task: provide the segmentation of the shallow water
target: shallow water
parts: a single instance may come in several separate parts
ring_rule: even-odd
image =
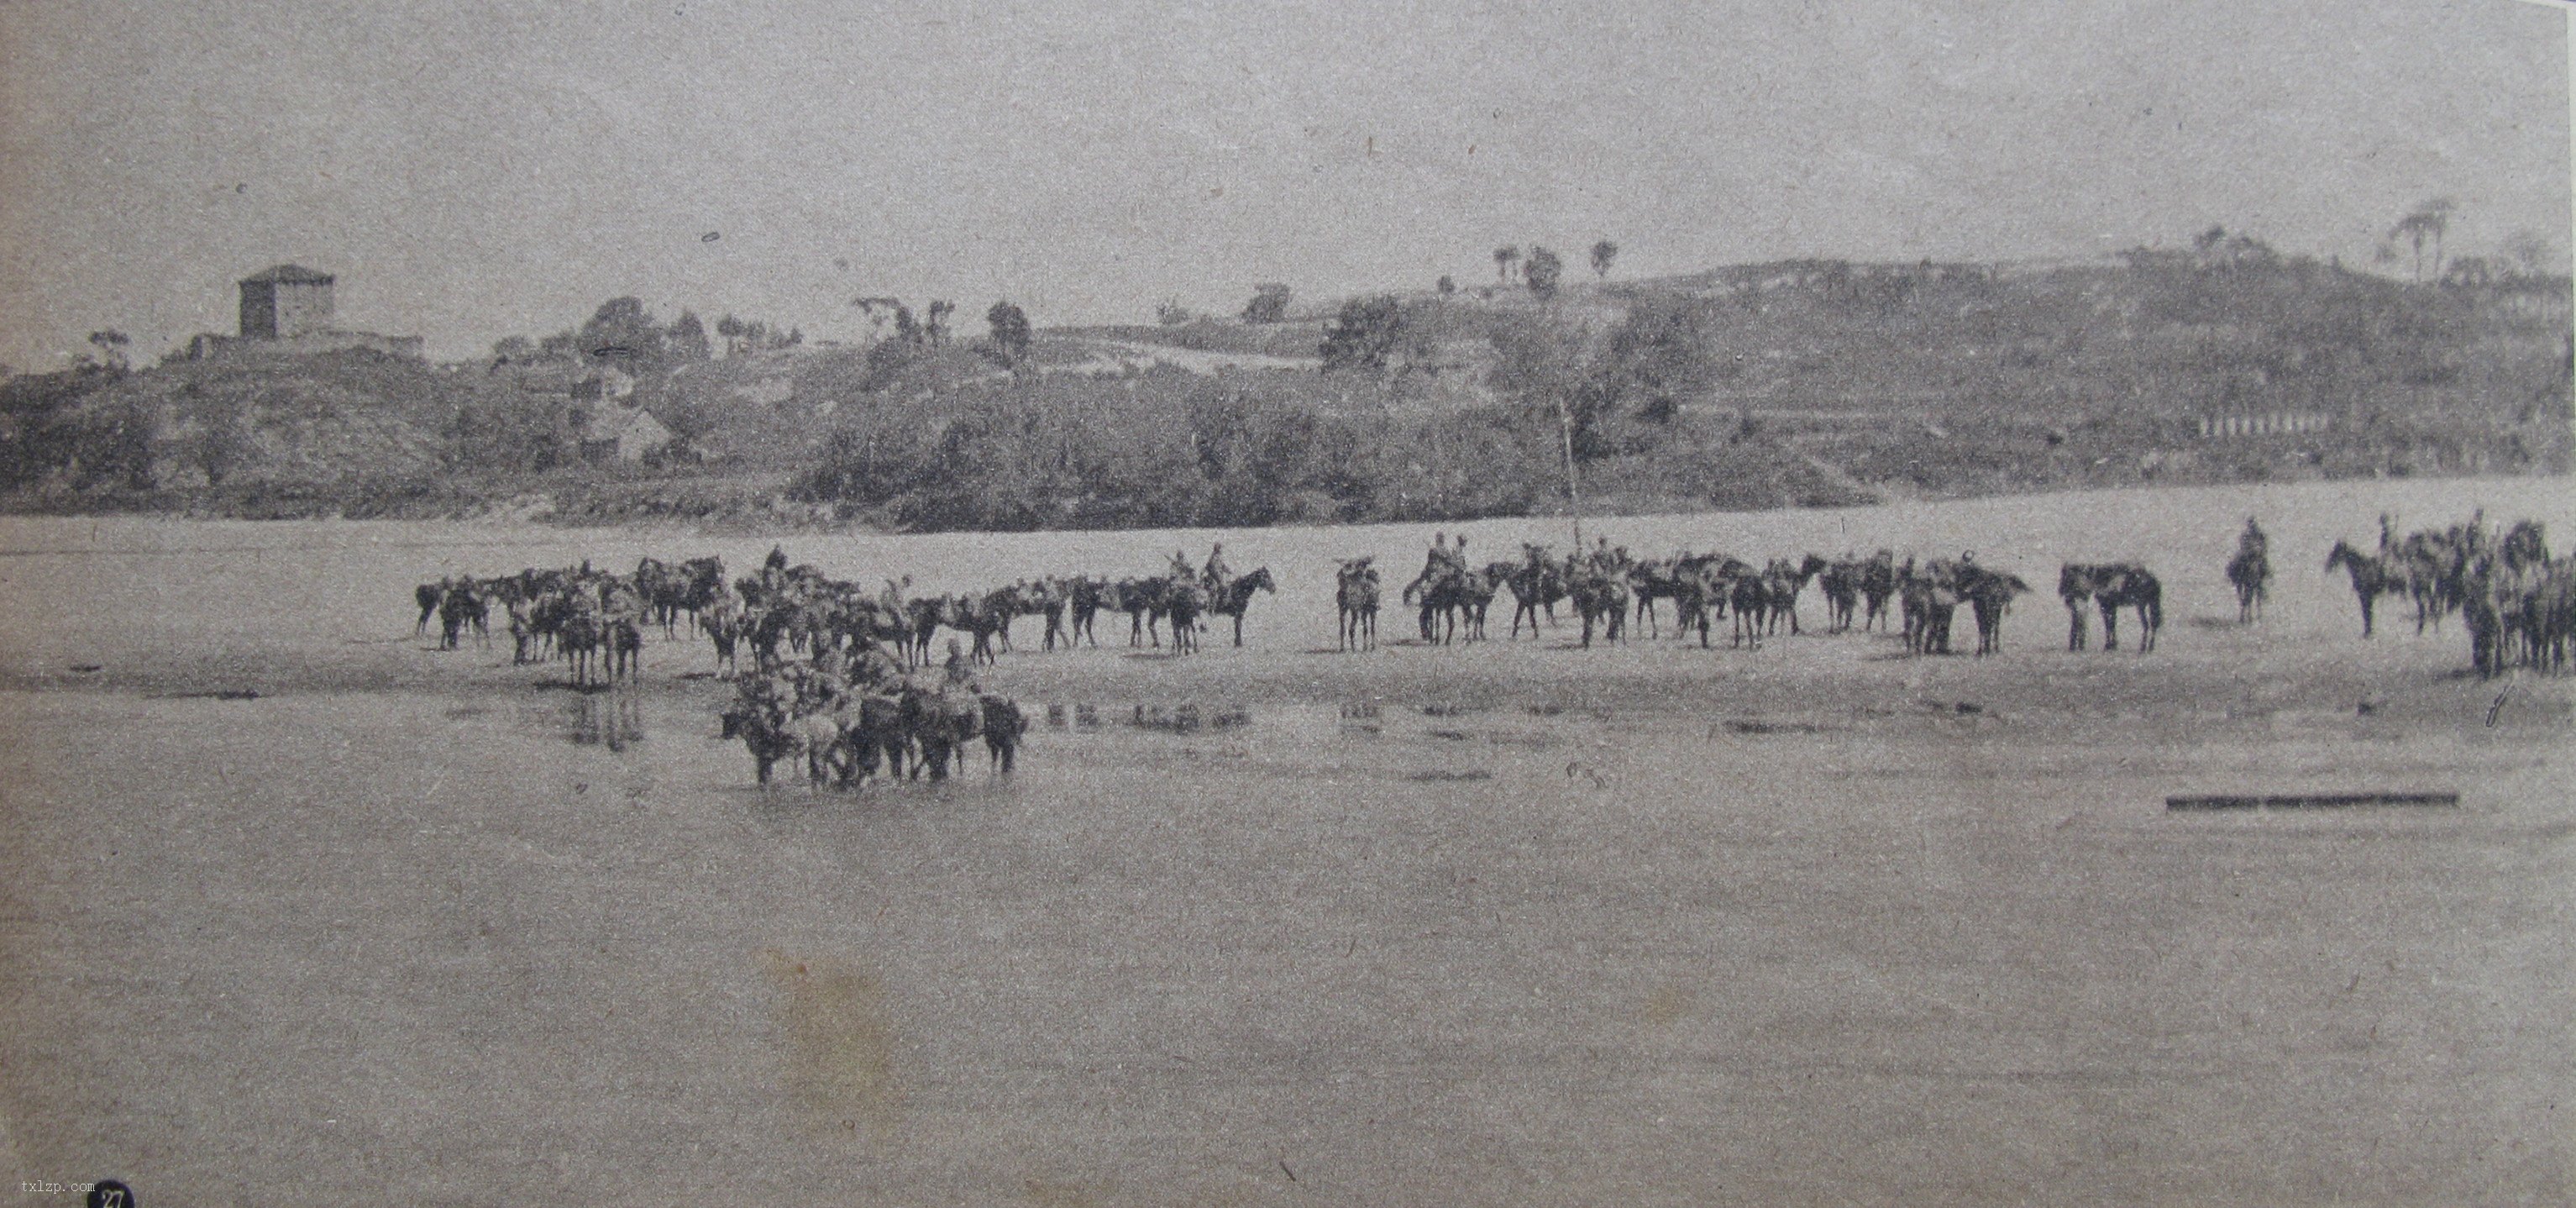
[[[714,738],[722,686],[695,644],[650,642],[641,686],[576,694],[497,649],[436,653],[410,634],[409,583],[442,572],[719,551],[741,570],[767,542],[407,525],[105,523],[84,540],[121,551],[4,556],[14,692],[3,693],[0,1102],[22,1168],[122,1177],[153,1202],[474,1202],[573,1194],[609,1202],[1241,1202],[1301,1194],[1338,1202],[1731,1203],[2552,1202],[2572,1187],[2563,1094],[2576,1072],[2568,681],[2468,681],[2458,635],[2367,642],[2312,547],[2403,506],[2409,523],[2537,513],[2576,533],[2562,484],[2515,481],[2084,495],[1819,513],[1618,521],[1620,538],[1767,553],[1976,542],[1980,561],[2022,567],[2125,555],[2167,566],[2171,624],[2155,656],[2065,653],[2054,600],[2025,612],[2001,658],[1903,659],[1883,636],[1783,639],[1758,652],[1546,641],[1330,654],[1329,559],[1369,547],[1408,563],[1431,527],[1226,533],[1237,567],[1272,563],[1284,590],[1231,647],[1187,659],[1021,649],[989,674],[1037,718],[1017,774],[836,792],[753,785],[743,748]],[[1146,574],[1186,533],[790,540],[789,553],[847,575],[907,564],[933,587],[1066,569]],[[2246,790],[2456,789],[2454,808],[2170,812],[2166,795]],[[2260,511],[2283,565],[2262,627],[2189,623],[2234,607],[2216,573],[2247,510]],[[82,525],[46,521],[9,543],[71,549]],[[1469,525],[1478,550],[1548,526]]]

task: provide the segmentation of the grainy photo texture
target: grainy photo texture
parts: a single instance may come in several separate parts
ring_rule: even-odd
[[[2517,0],[1220,5],[448,0],[0,0],[0,1205],[2537,1204],[2576,1200],[2576,721],[2568,5]]]

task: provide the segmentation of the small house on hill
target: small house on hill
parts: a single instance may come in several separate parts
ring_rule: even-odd
[[[577,405],[571,416],[579,457],[585,462],[596,464],[611,462],[641,463],[650,455],[673,444],[677,435],[643,407],[610,406],[599,412]]]

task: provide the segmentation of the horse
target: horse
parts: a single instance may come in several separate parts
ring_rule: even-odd
[[[1769,598],[1768,589],[1762,578],[1746,566],[1726,576],[1727,610],[1733,614],[1733,630],[1730,646],[1759,650]]]
[[[1689,588],[1686,582],[1687,565],[1694,560],[1686,553],[1673,559],[1643,561],[1627,571],[1628,587],[1634,599],[1635,619],[1649,623],[1650,638],[1659,637],[1659,619],[1654,604],[1659,599],[1673,599],[1678,609]]]
[[[440,583],[422,583],[415,588],[415,601],[419,609],[415,630],[415,636],[425,636],[428,620],[439,608],[445,594],[445,586]]]
[[[1576,606],[1581,618],[1582,630],[1581,645],[1589,649],[1597,622],[1603,626],[1605,640],[1614,643],[1621,641],[1622,624],[1627,610],[1627,590],[1622,577],[1596,572],[1587,572],[1575,578],[1569,585],[1569,596]]]
[[[1162,611],[1168,618],[1173,638],[1173,655],[1195,654],[1198,649],[1197,635],[1202,615],[1208,604],[1206,590],[1194,582],[1173,579],[1168,581],[1162,595]]]
[[[1088,577],[1076,577],[1071,583],[1067,594],[1071,612],[1071,627],[1067,642],[1070,646],[1074,640],[1086,640],[1093,648],[1097,646],[1095,623],[1097,614],[1106,606],[1110,584],[1105,580]]]
[[[565,616],[558,630],[557,650],[573,665],[576,688],[587,686],[594,656],[601,646],[603,635],[598,616],[590,610],[575,608]]]
[[[1764,575],[1768,596],[1768,630],[1776,635],[1780,618],[1786,615],[1792,636],[1800,633],[1796,603],[1807,582],[1826,567],[1824,559],[1809,553],[1800,562],[1793,564],[1784,559],[1773,559]]]
[[[1044,619],[1043,648],[1052,652],[1061,640],[1069,648],[1072,640],[1063,627],[1070,594],[1069,585],[1058,578],[1044,578],[1024,592],[1024,603]]]
[[[991,765],[997,774],[1008,775],[1013,771],[1018,747],[1028,728],[1027,718],[1016,702],[997,695],[987,694],[980,698],[982,714],[982,735],[986,744]]]
[[[1829,632],[1841,633],[1850,631],[1859,600],[1861,576],[1864,564],[1855,558],[1846,557],[1825,567],[1817,581],[1828,602]]]
[[[604,626],[602,636],[609,658],[609,679],[612,683],[621,677],[632,682],[640,670],[640,654],[642,646],[641,618],[630,613],[609,617]]]
[[[1896,590],[1895,562],[1892,550],[1880,549],[1859,568],[1858,585],[1867,606],[1861,624],[1864,633],[1874,622],[1883,632],[1887,623],[1887,603]]]
[[[482,644],[488,648],[488,608],[471,578],[460,580],[444,592],[438,607],[442,628],[440,649],[454,650],[459,648],[461,631],[470,623]]]
[[[805,757],[809,785],[820,787],[836,769],[833,753],[842,745],[844,733],[835,719],[819,714],[795,718],[785,717],[774,707],[738,703],[720,714],[722,740],[742,739],[754,760],[756,783],[765,787],[770,783],[773,765],[801,754]]]
[[[932,781],[945,780],[953,767],[962,770],[963,746],[980,736],[984,712],[980,697],[959,693],[933,692],[913,687],[904,693],[904,715],[919,750],[910,775],[917,780],[926,768]]]
[[[2117,619],[2120,608],[2135,608],[2139,614],[2139,653],[2153,652],[2162,623],[2162,596],[2160,583],[2153,574],[2138,566],[2122,563],[2093,567],[2094,598],[2104,625],[2104,651],[2118,650]]]
[[[1118,582],[1113,598],[1116,607],[1130,617],[1131,626],[1130,647],[1144,646],[1148,637],[1155,648],[1160,648],[1161,642],[1156,626],[1167,609],[1167,594],[1173,581],[1167,578],[1130,579]]]
[[[1976,569],[1964,573],[1961,594],[1970,604],[1979,635],[1978,656],[1999,652],[2001,623],[2013,598],[2031,591],[2026,582],[2011,574]]]
[[[2236,592],[2239,604],[2239,624],[2247,624],[2258,619],[2268,594],[2268,581],[2272,573],[2266,556],[2260,549],[2243,548],[2227,563],[2226,576]]]
[[[2364,554],[2345,541],[2338,540],[2332,548],[2324,566],[2325,573],[2331,574],[2340,567],[2346,570],[2358,602],[2362,621],[2362,636],[2366,639],[2373,636],[2375,601],[2378,596],[2400,591],[2396,577],[2385,559]],[[2424,611],[2419,607],[2418,632],[2422,630]],[[2419,593],[2419,606],[2424,599]]]
[[[1554,605],[1567,597],[1566,575],[1562,566],[1549,559],[1542,548],[1535,545],[1525,545],[1525,561],[1513,565],[1501,582],[1514,596],[1515,606],[1510,637],[1516,639],[1524,616],[1528,618],[1530,630],[1534,638],[1538,637],[1540,616],[1544,611],[1550,625],[1555,624]]]
[[[1468,641],[1482,639],[1485,613],[1496,590],[1489,573],[1469,571],[1462,567],[1447,566],[1437,576],[1409,585],[1404,594],[1406,601],[1420,600],[1420,629],[1425,640],[1446,644],[1456,639],[1462,618],[1466,623]]]
[[[1942,558],[1925,563],[1918,573],[1911,567],[1900,577],[1898,593],[1903,614],[1901,626],[1909,652],[1920,654],[1949,654],[1956,607],[1962,596],[1960,583],[1966,570],[1958,563]]]
[[[1370,557],[1340,561],[1337,577],[1336,599],[1341,650],[1373,649],[1376,644],[1376,619],[1380,604],[1379,577]]]
[[[1276,593],[1275,581],[1265,566],[1229,581],[1212,594],[1206,610],[1211,614],[1232,617],[1234,646],[1242,647],[1242,627],[1251,597],[1255,591]]]

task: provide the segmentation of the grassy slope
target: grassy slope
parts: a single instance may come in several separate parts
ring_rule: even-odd
[[[1602,332],[1644,299],[1693,307],[1723,367],[1656,450],[1590,466],[1590,495],[1603,508],[1736,507],[2139,482],[2566,469],[2568,452],[2565,320],[2532,310],[2531,295],[2418,287],[2301,261],[2215,269],[2101,264],[2014,271],[1977,266],[1846,266],[1807,262],[1743,266],[1653,281],[1574,285],[1550,308],[1513,289],[1405,299],[1446,349],[1476,352],[1499,326],[1532,316]],[[362,352],[293,360],[170,364],[40,402],[20,378],[4,411],[13,433],[70,415],[110,433],[124,420],[149,434],[132,471],[101,481],[97,455],[76,474],[18,473],[15,507],[201,507],[249,515],[341,510],[449,513],[540,492],[580,518],[812,519],[780,494],[840,434],[906,427],[934,437],[958,416],[1005,401],[1075,413],[1120,389],[1175,394],[1170,367],[1142,372],[1135,350],[1170,347],[1179,366],[1242,376],[1265,400],[1336,415],[1420,418],[1503,402],[1477,367],[1380,383],[1271,369],[1215,371],[1205,353],[1311,360],[1324,327],[1311,307],[1289,322],[1255,327],[1229,322],[1058,329],[1042,333],[1021,379],[972,346],[901,358],[842,348],[760,353],[701,363],[640,383],[637,396],[704,454],[702,465],[656,474],[627,468],[501,469],[457,429],[529,404],[515,372],[452,372]],[[2311,410],[2335,417],[2330,434],[2212,442],[2196,438],[2198,416]],[[207,434],[237,431],[220,490],[206,482]]]

